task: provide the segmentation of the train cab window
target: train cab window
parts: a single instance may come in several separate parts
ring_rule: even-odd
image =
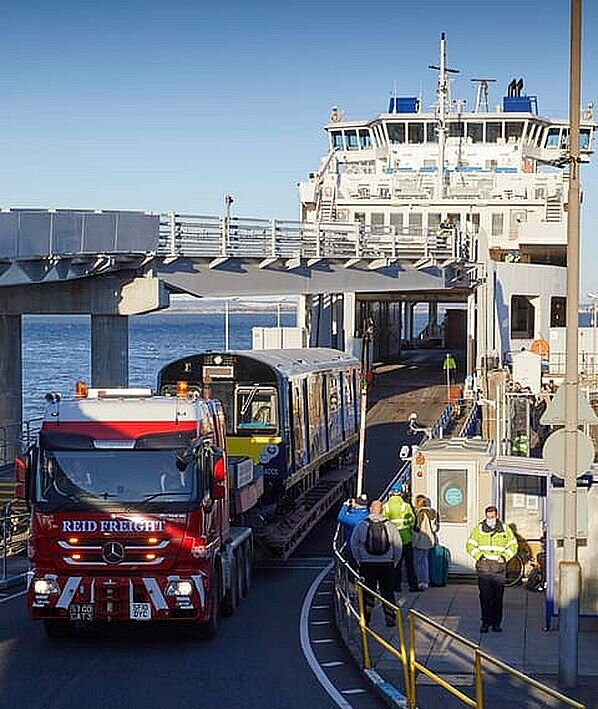
[[[238,431],[246,430],[251,431],[266,429],[270,431],[276,430],[278,426],[277,413],[277,399],[276,390],[271,387],[257,386],[240,387],[237,389],[235,410],[236,416],[236,427]]]

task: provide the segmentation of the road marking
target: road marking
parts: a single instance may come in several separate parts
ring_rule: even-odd
[[[312,641],[313,644],[322,644],[333,643],[334,641],[334,639],[326,638],[324,639],[317,639]]]
[[[25,595],[27,592],[26,590],[11,595],[4,598],[0,598],[0,603],[4,603],[9,601],[15,598]]]
[[[356,688],[352,689],[342,690],[342,694],[349,695],[353,695],[365,693],[365,690],[360,688]]]
[[[318,610],[329,609],[330,607],[330,605],[328,604],[326,605],[314,605],[313,608],[314,610]]]
[[[309,633],[309,619],[310,607],[318,587],[321,582],[328,574],[335,564],[332,561],[314,580],[307,592],[305,596],[301,611],[300,620],[300,640],[303,653],[315,676],[321,685],[338,707],[342,709],[352,709],[352,705],[345,699],[328,678],[315,656],[314,652],[311,647]]]
[[[331,621],[327,620],[321,620],[319,621],[311,621],[310,624],[313,625],[329,625]]]
[[[342,666],[346,663],[339,661],[329,661],[331,662],[326,662],[321,664],[322,667],[329,668],[340,666]]]

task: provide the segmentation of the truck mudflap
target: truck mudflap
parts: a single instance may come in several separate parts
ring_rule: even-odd
[[[94,622],[192,620],[202,622],[209,617],[207,579],[205,573],[195,570],[185,575],[125,577],[98,577],[43,575],[34,574],[28,589],[30,611],[34,619],[61,619],[77,622],[89,623]]]

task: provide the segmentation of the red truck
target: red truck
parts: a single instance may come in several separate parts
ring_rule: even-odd
[[[232,479],[243,466],[243,459],[227,464],[224,418],[220,402],[189,397],[184,381],[179,396],[154,396],[149,389],[90,389],[78,382],[76,399],[62,402],[58,394],[48,394],[46,412],[38,442],[17,460],[17,495],[31,504],[31,522],[28,553],[32,567],[28,589],[28,602],[32,618],[43,620],[49,637],[68,636],[76,627],[94,622],[147,621],[178,622],[200,637],[212,637],[216,631],[219,613],[230,614],[250,586],[253,548],[251,528],[231,526],[231,507],[241,513],[243,498],[251,504],[261,494],[261,479],[248,480],[247,469],[239,476],[247,489],[238,492]]]

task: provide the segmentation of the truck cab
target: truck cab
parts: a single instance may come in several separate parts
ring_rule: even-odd
[[[27,596],[32,618],[43,620],[49,636],[68,635],[76,626],[96,622],[139,621],[180,621],[202,636],[214,635],[219,612],[231,612],[250,582],[251,552],[251,530],[230,527],[226,446],[222,410],[218,401],[182,396],[159,397],[144,389],[90,389],[80,386],[74,401],[62,401],[58,394],[47,394],[47,407],[39,439],[17,463],[18,492],[31,504],[31,521],[28,553],[33,568]]]

